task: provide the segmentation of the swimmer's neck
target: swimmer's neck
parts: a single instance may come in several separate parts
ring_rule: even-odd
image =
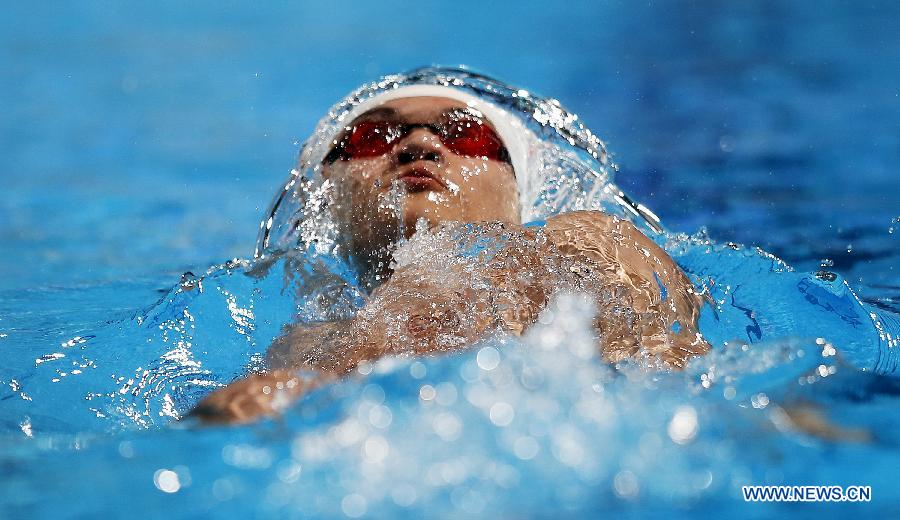
[[[350,257],[350,263],[355,271],[358,273],[358,280],[360,287],[370,294],[376,288],[386,282],[393,274],[393,254],[399,244],[395,244],[386,250],[383,247],[380,251],[374,252],[357,252]]]
[[[360,248],[358,243],[352,243],[351,263],[359,275],[359,283],[369,293],[389,279],[393,275],[395,263],[394,256],[398,248],[418,234],[423,233],[433,232],[445,225],[462,224],[487,225],[496,224],[517,227],[523,225],[518,222],[510,222],[497,220],[489,221],[474,221],[450,220],[428,221],[421,217],[416,223],[414,230],[410,231],[410,227],[400,227],[396,236],[385,244],[374,248]],[[534,227],[534,223],[528,223],[526,227]],[[537,223],[542,226],[543,221]]]

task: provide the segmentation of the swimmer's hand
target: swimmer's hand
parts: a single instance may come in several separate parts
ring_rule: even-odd
[[[255,374],[234,382],[214,392],[203,399],[188,415],[207,425],[218,424],[244,424],[266,417],[276,417],[290,404],[311,388],[318,385],[318,379],[300,378],[294,371],[274,370],[263,374]]]

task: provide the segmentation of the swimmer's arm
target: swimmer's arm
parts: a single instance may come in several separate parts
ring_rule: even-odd
[[[490,303],[489,291],[477,291],[462,281],[471,279],[452,272],[437,273],[417,265],[409,265],[396,270],[390,279],[374,291],[364,308],[353,319],[311,326],[292,326],[274,342],[268,353],[269,372],[248,376],[214,392],[202,400],[190,414],[205,423],[247,423],[264,416],[276,416],[284,406],[325,383],[333,381],[355,369],[360,363],[376,360],[385,355],[426,354],[463,348],[475,342],[496,324],[497,319]]]
[[[270,367],[294,369],[299,368],[343,374],[351,371],[363,362],[372,361],[387,355],[425,354],[458,349],[475,342],[496,323],[489,291],[479,290],[467,284],[473,279],[449,267],[449,271],[434,272],[433,268],[414,264],[396,269],[391,278],[374,291],[363,308],[352,319],[319,325],[315,327],[295,326],[275,341],[269,350],[268,363]]]

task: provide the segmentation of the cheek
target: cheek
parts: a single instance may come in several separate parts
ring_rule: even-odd
[[[351,161],[347,166],[346,173],[349,181],[357,185],[366,186],[374,186],[381,177],[384,170],[387,166],[388,161],[381,158],[378,159],[360,160]]]
[[[498,201],[507,199],[516,196],[516,190],[517,184],[514,176],[510,168],[483,161],[473,161],[461,167],[461,196],[477,196],[481,198],[493,198]]]
[[[450,193],[462,199],[466,199],[473,194],[481,192],[490,187],[490,178],[491,174],[489,165],[482,161],[471,159],[466,159],[458,161],[454,164],[448,164],[446,171],[446,178],[449,182]]]
[[[337,163],[330,168],[325,176],[334,183],[338,190],[355,198],[364,197],[380,188],[381,173],[387,166],[382,158],[373,160],[357,160],[344,163]]]
[[[518,222],[519,214],[519,202],[517,182],[512,170],[508,166],[491,163],[486,164],[482,161],[475,161],[468,164],[463,173],[467,173],[461,187],[459,198],[461,204],[460,208],[471,220],[498,220],[514,222]]]

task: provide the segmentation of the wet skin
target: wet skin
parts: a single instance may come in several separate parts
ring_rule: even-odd
[[[432,225],[446,221],[469,222],[497,221],[518,224],[520,220],[517,185],[512,167],[509,163],[455,154],[428,128],[416,128],[395,143],[390,152],[380,156],[328,162],[324,165],[323,176],[334,183],[338,192],[334,206],[338,221],[345,224],[344,235],[349,238],[351,253],[363,262],[363,267],[387,272],[390,261],[390,253],[399,236],[411,237],[420,218]],[[390,101],[359,116],[353,122],[401,122],[407,124],[429,124],[436,121],[468,121],[468,115],[490,127],[490,122],[461,102],[444,98],[418,97]],[[397,216],[398,204],[402,215]]]
[[[209,395],[192,413],[206,422],[240,423],[275,414],[306,391],[347,374],[361,363],[389,355],[424,355],[465,348],[496,331],[520,335],[532,325],[556,289],[566,288],[590,295],[597,308],[598,350],[611,363],[641,356],[669,368],[681,368],[690,357],[705,353],[709,347],[695,329],[701,301],[687,278],[667,254],[629,222],[598,212],[579,211],[551,217],[541,230],[521,226],[515,173],[509,162],[457,154],[443,143],[432,129],[418,127],[394,143],[388,152],[375,157],[330,159],[323,164],[323,175],[334,183],[337,193],[333,209],[352,253],[364,268],[385,281],[374,289],[364,307],[353,319],[310,327],[292,326],[269,348],[269,372],[249,376]],[[462,223],[482,223],[471,231],[492,238],[515,236],[514,247],[503,248],[475,270],[488,288],[476,291],[458,263],[436,272],[433,264],[412,262],[392,270],[390,263],[398,239],[412,236],[420,219],[435,232],[459,230]],[[418,97],[393,100],[362,115],[353,122],[389,119],[417,125],[445,119],[447,115],[467,107],[451,99]]]

